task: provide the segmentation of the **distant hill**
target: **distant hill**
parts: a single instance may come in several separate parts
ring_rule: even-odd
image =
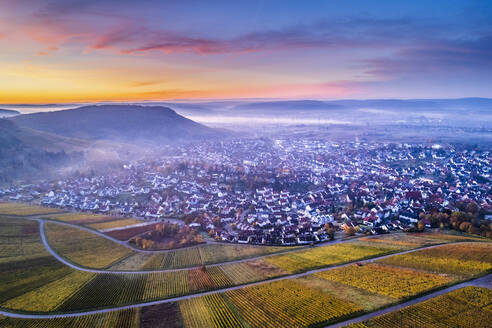
[[[313,100],[288,100],[286,101],[267,101],[246,103],[240,104],[234,107],[234,110],[245,111],[265,110],[288,111],[299,111],[320,110],[324,110],[339,109],[343,107],[341,105],[323,101]]]
[[[170,108],[161,106],[119,105],[92,105],[67,110],[21,115],[11,118],[17,125],[68,137],[97,140],[108,140],[128,142],[164,142],[215,137],[224,133],[197,123],[178,114]]]
[[[274,101],[268,101],[246,102],[232,107],[236,111],[277,111],[281,113],[283,111],[287,112],[292,111],[323,111],[344,109],[348,110],[362,108],[369,108],[409,111],[432,110],[436,111],[445,110],[471,109],[474,110],[492,110],[492,99],[484,98],[460,98],[458,99],[378,99],[356,100],[349,99],[345,100],[328,100],[324,101],[314,100],[296,100]]]
[[[0,110],[0,118],[10,117],[13,116],[18,115],[21,113],[15,110],[1,109]]]

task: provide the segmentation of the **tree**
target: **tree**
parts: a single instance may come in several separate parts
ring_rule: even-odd
[[[417,229],[421,231],[423,231],[425,227],[425,225],[423,221],[424,220],[419,220],[417,225]]]
[[[326,224],[325,225],[325,229],[328,236],[330,240],[333,240],[335,236],[335,231],[332,225],[328,223]]]
[[[356,230],[355,229],[355,228],[351,226],[348,226],[344,229],[347,236],[351,236],[355,235]]]
[[[462,222],[459,226],[459,230],[463,232],[468,232],[469,228],[471,227],[471,223],[469,222]]]

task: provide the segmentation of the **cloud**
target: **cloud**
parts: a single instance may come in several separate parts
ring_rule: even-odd
[[[362,63],[366,68],[368,74],[383,78],[386,77],[398,77],[437,74],[462,74],[471,73],[480,75],[483,74],[490,75],[492,71],[492,34],[473,39],[457,39],[437,40],[433,43],[428,43],[416,44],[411,47],[400,49],[388,56],[384,57],[379,57],[366,60]]]
[[[55,46],[49,46],[51,47],[46,47],[46,48],[38,52],[38,55],[41,56],[46,56],[50,55],[58,50],[59,48]]]
[[[155,85],[162,83],[158,81],[141,81],[139,82],[135,82],[130,84],[131,87],[143,87]]]
[[[143,26],[126,26],[108,32],[99,37],[90,47],[94,49],[118,48],[121,53],[128,54],[148,52],[157,50],[167,54],[174,53],[218,54],[252,52],[306,48],[331,48],[384,46],[388,44],[387,35],[383,35],[383,30],[378,33],[369,33],[370,30],[380,30],[384,24],[389,24],[410,30],[411,24],[408,20],[384,20],[353,19],[338,21],[322,21],[310,24],[292,26],[280,29],[258,31],[249,33],[228,39],[205,37],[190,34],[186,35],[175,31],[165,30],[151,30]],[[401,34],[394,41],[400,42]]]

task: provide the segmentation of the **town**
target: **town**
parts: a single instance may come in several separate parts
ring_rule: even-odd
[[[75,174],[68,178],[0,189],[0,199],[7,201],[31,202],[72,211],[100,213],[156,221],[171,218],[183,220],[189,227],[205,232],[217,241],[247,244],[278,245],[295,245],[312,244],[333,239],[336,234],[352,235],[357,233],[378,234],[401,230],[416,231],[426,228],[451,228],[492,237],[492,193],[490,187],[491,163],[492,157],[489,151],[453,145],[362,142],[336,142],[313,139],[282,139],[254,138],[222,141],[203,141],[199,143],[166,146],[162,157],[136,161],[105,173]],[[461,221],[470,222],[463,226]]]

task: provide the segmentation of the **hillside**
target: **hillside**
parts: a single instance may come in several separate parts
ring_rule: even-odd
[[[214,137],[222,133],[197,123],[178,114],[170,108],[159,106],[119,105],[94,105],[81,107],[74,109],[24,115],[11,118],[14,122],[20,126],[47,132],[68,137],[97,140],[108,140],[130,142],[164,142]]]
[[[4,109],[0,109],[0,118],[15,116],[20,114],[20,112],[14,110]]]
[[[82,157],[82,150],[85,146],[83,142],[77,142],[69,143],[63,138],[44,134],[33,130],[21,128],[17,126],[11,121],[4,119],[0,119],[0,184],[10,182],[18,178],[25,177],[30,177],[42,173],[45,177],[53,169],[69,165],[74,161],[79,161]]]

